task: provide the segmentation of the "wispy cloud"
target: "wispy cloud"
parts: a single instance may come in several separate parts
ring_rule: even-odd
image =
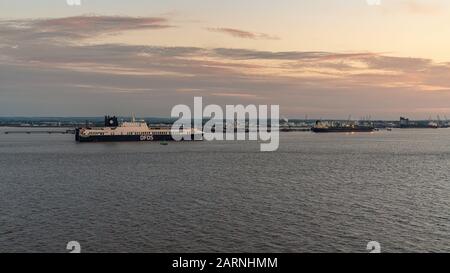
[[[358,53],[339,53],[319,51],[291,51],[281,52],[265,51],[244,49],[228,48],[217,48],[213,50],[217,54],[224,57],[243,60],[248,59],[255,59],[278,60],[308,60],[312,61],[323,60],[333,60],[358,58],[365,57],[370,57],[378,54],[362,52]]]
[[[87,15],[83,16],[78,16],[52,19],[18,20],[0,20],[0,37],[7,39],[15,39],[29,42],[36,41],[53,39],[66,41],[73,40],[93,38],[102,35],[108,35],[120,33],[126,31],[156,29],[161,29],[173,27],[166,18],[158,17],[135,17],[113,16],[104,16]]]
[[[255,98],[258,96],[254,94],[238,93],[212,93],[211,95],[215,96],[224,97],[229,97],[246,98]]]
[[[279,37],[263,33],[253,32],[238,29],[230,28],[207,28],[209,31],[221,33],[229,35],[233,37],[247,39],[251,39],[272,40],[276,40],[280,39]]]

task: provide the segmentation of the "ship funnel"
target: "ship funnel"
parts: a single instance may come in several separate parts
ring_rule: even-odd
[[[116,116],[111,116],[113,117],[107,116],[105,116],[105,127],[117,127],[119,126],[118,119]]]

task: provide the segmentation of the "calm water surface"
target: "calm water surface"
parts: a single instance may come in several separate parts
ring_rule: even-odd
[[[368,241],[375,240],[381,243],[383,252],[450,252],[450,129],[428,130],[398,130],[368,134],[342,134],[282,133],[279,152],[259,153],[259,144],[254,142],[217,142],[171,143],[166,147],[156,143],[122,143],[76,144],[72,135],[5,135],[0,127],[0,252],[65,252],[67,241],[78,240],[84,252],[331,252],[339,251],[364,252]]]

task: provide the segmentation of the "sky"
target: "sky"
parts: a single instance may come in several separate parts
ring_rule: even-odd
[[[378,6],[375,0],[137,0],[130,1],[108,0],[81,0],[81,6],[69,6],[66,0],[0,0],[0,116],[101,116],[105,114],[128,115],[133,112],[140,116],[169,116],[173,106],[181,103],[191,105],[195,96],[202,96],[205,104],[279,104],[282,116],[293,118],[307,116],[311,118],[346,118],[350,115],[355,118],[370,116],[374,119],[397,119],[402,116],[418,119],[450,115],[450,0],[381,0]]]

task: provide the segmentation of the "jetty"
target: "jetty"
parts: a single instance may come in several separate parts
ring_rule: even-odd
[[[75,134],[75,129],[68,129],[66,130],[21,130],[9,131],[5,131],[4,134]]]

